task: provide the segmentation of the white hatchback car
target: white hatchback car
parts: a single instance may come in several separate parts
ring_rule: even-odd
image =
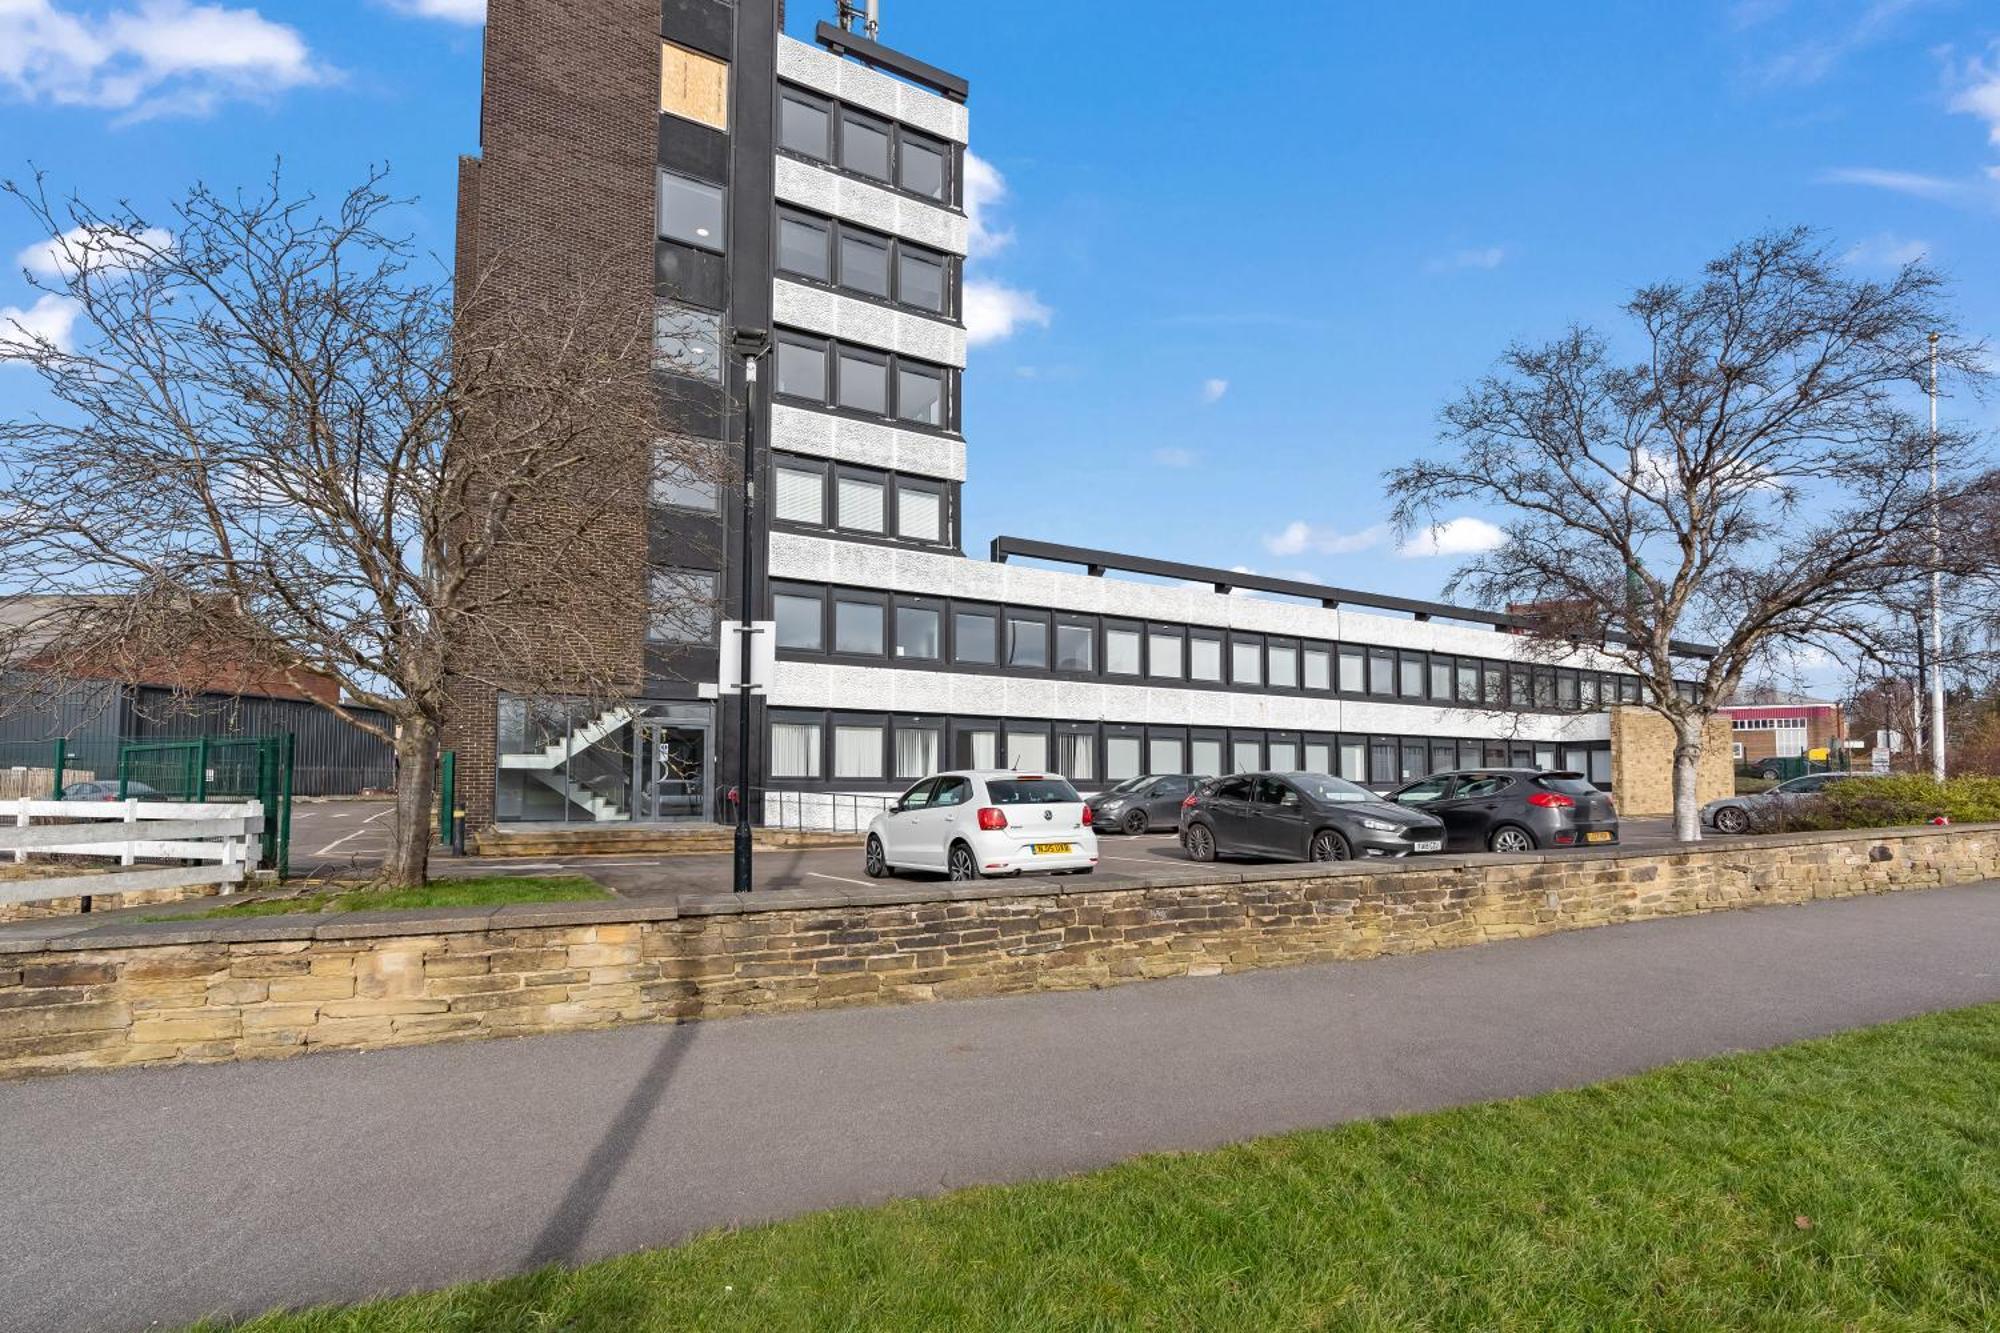
[[[1098,847],[1090,809],[1066,779],[1053,775],[984,770],[946,773],[918,782],[868,826],[864,867],[871,877],[882,877],[901,869],[943,872],[955,881],[1038,870],[1089,875],[1098,863]]]

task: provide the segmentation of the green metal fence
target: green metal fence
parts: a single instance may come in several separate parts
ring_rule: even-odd
[[[288,874],[292,801],[294,738],[288,734],[276,736],[209,738],[121,745],[117,770],[118,796],[196,802],[257,799],[264,807],[265,819],[259,868],[275,870],[281,879]]]

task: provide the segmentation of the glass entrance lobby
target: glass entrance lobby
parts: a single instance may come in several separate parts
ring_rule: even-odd
[[[495,816],[498,822],[569,824],[706,822],[714,817],[713,756],[713,705],[703,702],[643,702],[609,705],[503,696],[499,704]]]

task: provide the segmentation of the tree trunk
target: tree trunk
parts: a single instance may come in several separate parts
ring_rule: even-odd
[[[1702,839],[1699,812],[1698,774],[1704,739],[1703,718],[1696,717],[1675,719],[1676,741],[1673,758],[1673,810],[1674,832],[1677,841],[1692,842]]]
[[[439,741],[436,726],[430,719],[416,718],[403,720],[396,742],[397,764],[396,793],[391,836],[392,846],[383,868],[383,879],[398,886],[419,887],[427,882]]]

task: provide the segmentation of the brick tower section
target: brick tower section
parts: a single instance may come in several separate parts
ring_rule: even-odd
[[[486,25],[479,157],[462,160],[459,178],[456,272],[462,295],[476,279],[493,299],[554,300],[565,279],[589,272],[634,301],[632,316],[642,318],[651,301],[655,172],[659,148],[660,0],[489,0]],[[589,514],[593,563],[601,563],[619,596],[593,600],[566,624],[519,626],[509,638],[530,655],[540,634],[572,654],[586,641],[633,694],[642,689],[646,617],[646,441],[607,441],[572,493],[542,496],[519,514],[520,531],[532,534],[539,520],[556,531],[572,528],[580,505]],[[534,675],[537,693],[563,693],[517,659],[484,663],[453,682],[454,714],[445,743],[457,751],[457,798],[473,828],[492,822],[498,693]],[[561,551],[517,554],[481,575],[494,584],[531,577],[535,560],[565,558]]]

